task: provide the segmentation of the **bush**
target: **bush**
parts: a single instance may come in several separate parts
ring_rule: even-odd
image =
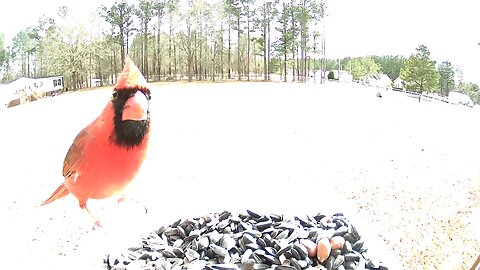
[[[327,76],[328,80],[335,80],[335,76],[333,71],[330,71]]]

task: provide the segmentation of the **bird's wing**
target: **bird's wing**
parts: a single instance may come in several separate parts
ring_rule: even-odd
[[[75,173],[76,167],[77,162],[79,162],[83,155],[83,151],[85,146],[85,141],[88,134],[87,129],[88,128],[84,128],[76,137],[73,142],[68,151],[64,161],[62,174],[65,178],[69,176],[73,173]]]

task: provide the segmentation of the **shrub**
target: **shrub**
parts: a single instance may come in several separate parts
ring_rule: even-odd
[[[330,71],[327,76],[328,80],[335,80],[335,76],[333,71]]]

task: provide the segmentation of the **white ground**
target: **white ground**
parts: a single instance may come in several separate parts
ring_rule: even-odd
[[[396,269],[395,261],[409,269],[467,269],[479,254],[480,238],[480,158],[479,109],[415,101],[392,91],[383,98],[377,98],[375,90],[355,85],[313,85],[269,83],[182,84],[162,84],[152,87],[152,145],[148,160],[127,195],[147,206],[149,213],[143,215],[141,207],[134,203],[117,204],[115,200],[89,201],[89,207],[103,222],[103,229],[91,231],[92,221],[79,207],[74,197],[70,196],[43,207],[37,206],[52,193],[62,181],[61,174],[63,158],[75,135],[103,109],[111,93],[110,89],[63,95],[0,111],[0,145],[1,157],[0,178],[4,186],[0,191],[0,240],[1,268],[65,269],[65,263],[84,269],[101,268],[105,252],[119,251],[138,242],[141,234],[147,234],[153,229],[179,218],[195,217],[216,211],[250,209],[258,211],[291,214],[344,212],[360,229],[373,252],[377,252]]]

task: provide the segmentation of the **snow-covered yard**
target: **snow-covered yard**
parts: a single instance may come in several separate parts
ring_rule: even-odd
[[[393,92],[387,92],[383,98],[377,98],[375,90],[354,84],[331,84],[255,83],[237,83],[157,84],[152,87],[152,142],[150,154],[138,178],[127,191],[128,197],[138,200],[148,208],[148,215],[142,212],[143,208],[134,203],[117,204],[115,200],[89,201],[89,207],[102,221],[104,228],[92,231],[92,220],[79,207],[74,197],[70,196],[43,207],[37,206],[51,194],[60,183],[63,158],[75,135],[103,109],[111,93],[111,88],[61,95],[0,111],[1,134],[0,139],[1,162],[0,177],[4,185],[0,192],[0,230],[2,266],[10,269],[31,268],[65,269],[65,263],[71,264],[68,268],[90,269],[101,268],[104,253],[137,243],[140,234],[147,234],[156,227],[182,217],[195,217],[217,211],[250,209],[258,211],[290,214],[343,212],[360,228],[373,252],[380,252],[387,261],[397,261],[408,269],[468,269],[476,259],[480,242],[480,129],[477,124],[480,114],[477,109],[447,104],[420,102]]]

